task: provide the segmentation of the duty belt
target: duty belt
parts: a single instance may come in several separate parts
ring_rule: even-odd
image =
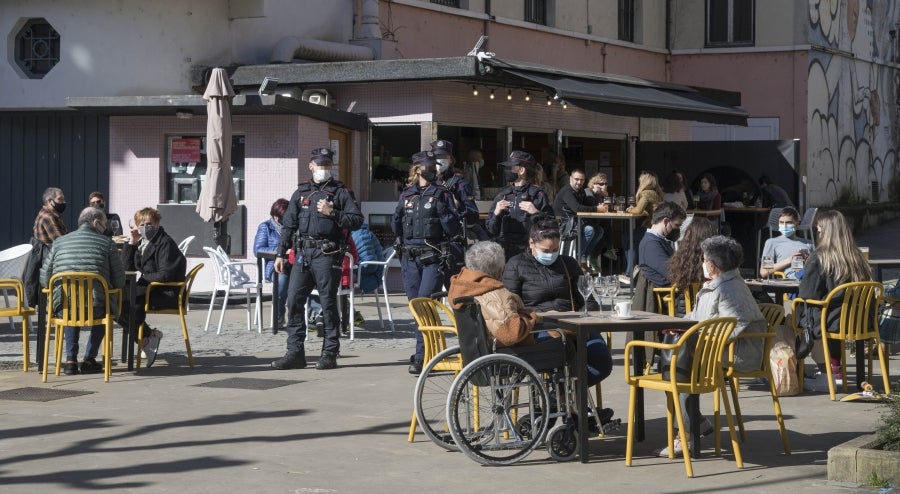
[[[333,251],[338,249],[338,243],[329,239],[319,239],[312,237],[303,237],[298,240],[298,247],[303,248],[318,248],[324,251]]]

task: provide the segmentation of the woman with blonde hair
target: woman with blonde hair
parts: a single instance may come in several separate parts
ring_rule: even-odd
[[[829,292],[838,285],[851,282],[872,281],[871,268],[856,244],[851,230],[844,216],[838,210],[821,211],[816,214],[817,245],[805,264],[799,288],[799,298],[820,300],[825,299]],[[841,354],[841,340],[832,339],[828,341],[831,358],[830,364],[836,380],[842,380],[840,358],[833,356]],[[827,330],[837,332],[839,324],[840,306],[839,303],[826,310]],[[800,314],[802,324],[808,324],[807,318],[811,318],[812,326],[817,332],[821,326],[821,311],[814,308]],[[824,370],[824,364],[820,364],[820,370]],[[817,339],[822,337],[817,333]]]
[[[653,212],[656,208],[663,200],[663,194],[659,184],[657,176],[653,173],[648,171],[644,171],[639,175],[638,186],[635,196],[635,206],[629,207],[626,212],[631,213],[643,214],[646,217],[639,227],[635,228],[632,233],[634,240],[634,245],[639,244],[645,233],[652,223]],[[637,251],[630,249],[627,238],[623,237],[624,247],[626,251],[627,266],[626,275],[631,278],[633,272],[633,268],[638,262],[637,255]]]
[[[419,182],[418,178],[423,168],[422,165],[415,164],[409,167],[409,173],[408,177],[406,181],[406,187],[412,186],[413,184]]]

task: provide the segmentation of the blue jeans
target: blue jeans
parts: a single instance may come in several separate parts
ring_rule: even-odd
[[[603,228],[599,226],[585,225],[583,228],[580,257],[585,258],[589,257],[602,238],[604,234]]]
[[[588,387],[593,386],[600,382],[611,374],[613,365],[611,354],[604,340],[600,334],[591,332],[586,343],[587,354],[586,358],[587,364],[587,383]],[[540,331],[536,337],[536,341],[541,342],[554,337],[545,331]],[[574,337],[567,337],[567,346]],[[574,349],[574,344],[570,348]],[[573,356],[569,357],[574,360]]]
[[[64,331],[65,349],[68,361],[77,361],[80,331],[85,328],[65,326]],[[105,327],[101,325],[90,327],[90,336],[85,351],[85,359],[96,359],[105,334]]]

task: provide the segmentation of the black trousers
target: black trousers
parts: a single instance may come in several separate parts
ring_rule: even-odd
[[[305,304],[312,290],[317,289],[322,307],[325,338],[323,342],[322,353],[336,355],[340,349],[339,337],[340,333],[339,324],[337,292],[340,283],[342,254],[325,254],[318,248],[305,248],[301,250],[303,259],[292,266],[288,287],[287,301],[289,316],[286,329],[287,335],[286,349],[288,354],[300,355],[304,354],[304,342],[306,335],[306,323]]]

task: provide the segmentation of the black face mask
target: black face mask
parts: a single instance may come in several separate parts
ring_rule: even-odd
[[[66,209],[67,204],[65,203],[58,203],[55,201],[53,201],[53,208],[58,214],[62,214]]]
[[[507,182],[513,182],[517,181],[519,177],[518,173],[515,172],[510,170],[505,170],[504,173],[504,180]]]
[[[677,242],[680,238],[681,233],[680,228],[679,226],[678,228],[674,228],[666,235],[666,239],[667,239],[673,242]]]
[[[422,178],[428,182],[432,183],[436,180],[437,176],[436,170],[432,169],[423,169],[420,173]]]

